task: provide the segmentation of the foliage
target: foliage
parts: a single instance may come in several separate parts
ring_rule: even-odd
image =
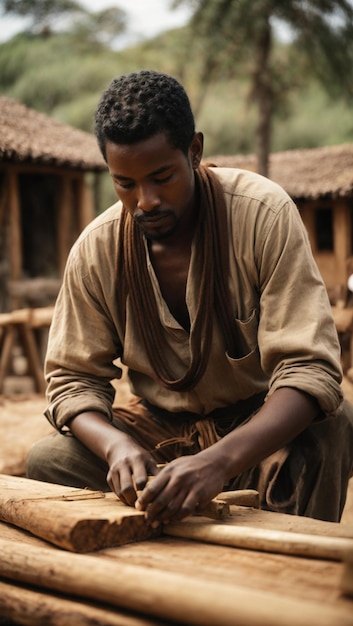
[[[249,98],[253,63],[253,55],[249,46],[237,57],[236,72],[234,77],[234,57],[224,51],[221,64],[211,72],[206,81],[202,74],[206,46],[204,38],[193,39],[193,30],[189,28],[171,30],[149,41],[121,50],[113,50],[98,30],[96,38],[90,28],[84,29],[86,15],[81,23],[82,31],[73,24],[67,32],[54,32],[47,38],[31,33],[22,33],[0,45],[0,92],[67,123],[87,131],[92,132],[94,111],[102,91],[114,76],[144,68],[149,68],[170,73],[182,81],[189,94],[196,117],[197,129],[205,132],[205,157],[217,154],[253,153],[256,139],[256,110]],[[272,145],[274,150],[323,146],[353,141],[353,122],[351,109],[340,89],[326,91],[306,55],[295,43],[281,43],[274,39],[272,51],[272,62],[276,71],[271,75],[277,79],[273,89],[281,95],[276,101],[272,127]],[[109,177],[105,178],[102,191],[104,195],[103,208],[115,200]]]
[[[28,17],[31,24],[28,33],[48,36],[59,31],[68,33],[72,32],[76,40],[82,39],[86,44],[110,46],[126,29],[126,12],[116,6],[93,12],[87,11],[80,3],[73,0],[0,0],[0,6],[3,14],[15,14],[21,17]],[[66,20],[70,16],[70,21]]]
[[[257,110],[256,139],[259,171],[267,175],[267,169],[273,119],[276,112],[282,109],[292,88],[298,81],[290,70],[290,65],[283,63],[276,53],[274,38],[274,20],[290,25],[292,33],[292,48],[296,48],[298,57],[308,60],[307,69],[317,77],[330,94],[344,94],[348,99],[353,100],[353,7],[349,0],[255,0],[187,0],[194,9],[188,46],[183,46],[189,53],[194,41],[199,48],[202,41],[204,50],[200,75],[205,88],[215,75],[233,78],[239,75],[239,68],[246,66],[249,77],[249,95]],[[177,6],[186,0],[175,0],[173,5]]]
[[[15,14],[22,17],[29,17],[31,21],[33,30],[37,29],[42,32],[46,31],[49,32],[53,21],[60,16],[71,14],[74,12],[85,12],[82,6],[73,0],[1,0],[0,5],[4,14]]]

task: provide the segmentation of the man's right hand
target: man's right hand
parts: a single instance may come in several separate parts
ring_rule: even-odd
[[[107,482],[110,487],[124,503],[133,506],[137,498],[137,491],[143,490],[148,480],[148,475],[157,475],[159,471],[156,462],[148,451],[137,444],[130,436],[114,427],[102,413],[91,411],[87,411],[72,418],[68,424],[73,435],[94,454],[106,462],[109,468],[107,476]]]
[[[110,487],[124,503],[133,506],[137,498],[137,491],[143,490],[147,483],[149,475],[156,475],[159,471],[155,461],[150,453],[133,441],[130,436],[120,431],[117,431],[118,435],[111,443],[107,455],[107,460],[109,467],[109,471],[107,477],[107,481]]]

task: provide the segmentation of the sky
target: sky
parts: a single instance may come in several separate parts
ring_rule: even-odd
[[[128,38],[127,43],[136,43],[141,39],[152,37],[162,31],[182,26],[187,22],[191,14],[190,9],[186,4],[177,9],[171,9],[172,0],[102,0],[98,3],[94,0],[77,0],[84,6],[92,12],[112,6],[116,6],[126,11],[128,18]],[[14,17],[8,17],[0,16],[0,40],[4,41],[23,29],[25,22],[21,19]]]

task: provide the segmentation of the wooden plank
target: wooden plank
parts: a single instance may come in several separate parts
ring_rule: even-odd
[[[70,553],[53,548],[39,548],[26,544],[25,548],[17,541],[10,541],[0,538],[0,575],[8,579],[24,582],[28,584],[55,590],[61,593],[88,598],[174,622],[207,626],[306,626],[310,623],[320,626],[331,626],[336,623],[342,626],[352,626],[352,603],[339,601],[334,608],[331,603],[296,598],[247,587],[245,582],[241,585],[231,583],[233,570],[227,570],[228,582],[218,580],[218,571],[210,578],[168,571],[150,566],[138,566],[123,562],[118,548],[106,552],[105,558]],[[179,550],[175,546],[173,551],[169,551],[168,557],[169,565],[173,568],[172,557]],[[148,541],[143,546],[148,547]],[[130,546],[124,546],[125,551]],[[112,558],[113,552],[117,558]]]
[[[86,552],[133,541],[145,540],[160,533],[160,529],[153,529],[146,523],[144,514],[120,502],[114,494],[75,489],[17,477],[0,475],[0,519],[20,527],[60,547],[77,552]]]
[[[272,551],[328,559],[340,559],[353,544],[352,531],[349,526],[335,524],[241,507],[229,506],[232,516],[217,524],[208,522],[204,517],[191,517],[184,521],[153,529],[147,524],[144,514],[120,502],[114,494],[75,489],[16,477],[0,475],[0,519],[25,529],[53,544],[75,552],[87,552],[134,541],[140,541],[157,536],[162,533],[197,540],[251,549]]]

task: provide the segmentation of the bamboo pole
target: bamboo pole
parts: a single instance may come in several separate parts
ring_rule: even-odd
[[[196,523],[186,520],[182,522],[165,524],[162,528],[162,532],[166,535],[221,545],[254,550],[271,552],[330,560],[344,561],[347,551],[353,549],[353,538],[333,537],[266,529],[244,526],[210,523]]]
[[[106,558],[74,554],[58,550],[19,545],[15,542],[0,539],[0,575],[5,578],[55,590],[64,593],[96,600],[141,613],[190,625],[216,626],[307,626],[311,624],[318,626],[331,626],[336,623],[342,626],[352,626],[351,614],[343,606],[336,608],[320,603],[304,601],[230,584],[198,580],[194,577],[167,572],[145,567],[130,566],[122,562],[114,563]]]

